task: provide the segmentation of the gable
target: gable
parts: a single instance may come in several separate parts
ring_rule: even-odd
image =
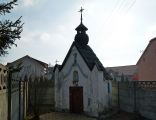
[[[91,72],[95,64],[96,65],[97,65],[98,70],[103,71],[104,69],[103,65],[102,64],[97,57],[93,51],[88,45],[82,46],[78,44],[77,44],[74,42],[73,42],[64,60],[62,65],[61,70],[63,68],[69,56],[72,51],[72,48],[75,46],[85,62],[90,70]]]
[[[21,68],[20,72],[16,73],[13,74],[13,77],[17,77],[22,78],[22,81],[26,75],[29,79],[30,75],[32,77],[39,77],[44,75],[45,73],[45,71],[48,66],[49,65],[45,63],[35,59],[28,56],[25,56],[11,63],[8,63],[7,66],[9,67],[13,66],[11,67],[16,67],[17,65],[21,63],[22,70]]]
[[[91,71],[90,70],[87,65],[83,58],[78,50],[74,44],[71,49],[70,53],[66,59],[66,63],[65,61],[64,65],[60,71],[63,70],[64,71],[65,69],[66,72],[69,71],[67,72],[71,71],[74,66],[77,66],[79,70],[80,68],[82,72],[83,70],[83,74],[85,72]]]
[[[79,53],[83,59],[90,71],[92,71],[95,65],[96,65],[96,66],[99,71],[103,71],[104,73],[105,78],[107,79],[111,79],[110,75],[108,74],[102,64],[99,60],[96,55],[93,51],[89,46],[90,45],[81,45],[75,42],[73,42],[65,58],[61,67],[61,71],[62,70],[67,61],[67,60],[69,57],[71,53],[74,46],[76,47]]]
[[[151,52],[150,51],[154,48],[156,48],[156,38],[152,38],[154,39],[151,39],[149,43],[145,49],[143,53],[139,59],[137,63],[137,65],[141,63],[140,62],[144,61],[145,58],[147,53],[149,53],[151,57],[152,56],[155,56],[156,52],[156,49],[155,49]],[[151,54],[152,53],[154,53],[154,55]]]
[[[25,60],[29,61],[27,60],[34,62],[38,63],[37,64],[42,66],[43,67],[48,67],[48,64],[36,59],[31,57],[27,55],[14,61],[10,63],[8,63],[8,67],[10,65],[15,65],[21,63],[23,61],[27,61]]]

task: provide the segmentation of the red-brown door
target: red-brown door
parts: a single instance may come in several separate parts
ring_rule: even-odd
[[[83,87],[71,87],[69,88],[70,96],[70,112],[77,113],[82,113],[83,111]]]

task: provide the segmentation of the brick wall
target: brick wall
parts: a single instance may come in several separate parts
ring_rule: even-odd
[[[156,73],[155,75],[156,67],[156,63],[155,65],[156,61],[156,39],[152,39],[154,40],[151,40],[144,52],[140,59],[139,60],[137,64],[138,68],[138,74],[139,80],[144,80],[148,81],[152,80],[156,80]]]

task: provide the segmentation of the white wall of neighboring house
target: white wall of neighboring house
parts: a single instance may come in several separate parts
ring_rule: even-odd
[[[11,63],[11,66],[14,66],[16,68],[19,63],[21,63],[22,69],[20,70],[21,71],[13,74],[13,78],[19,78],[23,80],[25,79],[25,76],[27,76],[27,78],[31,78],[30,77],[32,78],[44,76],[45,72],[45,67],[33,59],[32,59],[28,57],[24,57],[23,59],[15,61],[16,62]]]

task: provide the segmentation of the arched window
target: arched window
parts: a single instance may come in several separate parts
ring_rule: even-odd
[[[73,84],[77,86],[78,86],[79,76],[78,75],[78,71],[74,71],[73,74]]]

